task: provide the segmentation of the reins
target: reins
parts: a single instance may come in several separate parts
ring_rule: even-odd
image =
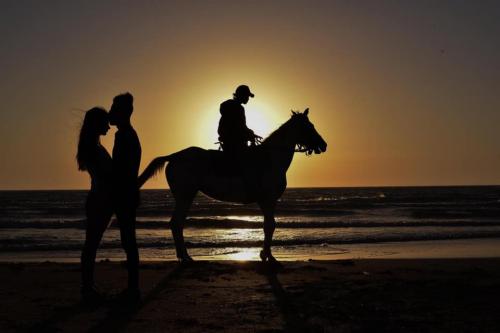
[[[286,125],[286,123],[285,123],[268,137],[265,139],[259,136],[255,136],[254,140],[249,147],[257,147],[267,143],[267,141],[271,136],[276,135],[277,131],[284,130],[284,125]],[[314,152],[314,148],[309,148],[307,145],[303,144],[295,143],[293,151],[297,153],[304,153],[308,156],[310,155]],[[287,146],[282,146],[278,144],[273,147],[275,149],[277,148],[281,150],[287,150],[290,148]],[[220,141],[214,143],[218,145],[219,145],[218,151],[222,151],[223,149],[223,143]]]

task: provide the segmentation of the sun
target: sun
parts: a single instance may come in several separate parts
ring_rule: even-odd
[[[256,98],[251,98],[247,104],[243,106],[245,109],[247,127],[253,130],[256,134],[261,136],[264,138],[269,135],[272,131],[276,129],[278,125],[276,112],[270,104]],[[218,140],[217,130],[220,117],[219,104],[228,98],[222,98],[217,99],[213,99],[203,107],[198,119],[196,122],[198,126],[196,142],[204,146],[213,148],[213,143]]]
[[[271,118],[271,112],[268,106],[262,102],[256,101],[251,100],[246,106],[245,104],[246,113],[247,127],[251,129],[258,135],[265,137],[271,133],[274,129],[273,126],[273,122]]]

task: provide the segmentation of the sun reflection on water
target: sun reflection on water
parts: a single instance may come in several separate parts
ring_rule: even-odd
[[[230,260],[248,261],[249,260],[259,260],[259,248],[238,248],[224,255],[225,259]],[[249,229],[232,229],[232,236],[239,239],[246,240],[255,239],[256,235],[255,234],[255,230]]]
[[[263,218],[263,217],[259,215],[255,216],[249,215],[228,215],[226,216],[217,216],[220,218],[225,218],[231,220],[252,221],[250,222],[262,222]]]
[[[246,249],[241,249],[241,251],[236,252],[236,251],[225,255],[226,259],[229,260],[247,261],[252,260],[259,260],[259,253],[260,249],[256,248],[250,248]]]

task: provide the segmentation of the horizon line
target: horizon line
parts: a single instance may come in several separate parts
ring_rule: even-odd
[[[500,184],[448,184],[444,185],[373,185],[351,186],[294,186],[288,187],[285,189],[331,189],[354,188],[407,188],[438,187],[499,187]],[[0,189],[0,192],[15,191],[87,191],[91,189],[87,188],[40,188],[36,189]],[[170,188],[146,188],[141,190],[170,190]]]

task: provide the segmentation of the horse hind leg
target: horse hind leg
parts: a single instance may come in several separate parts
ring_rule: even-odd
[[[193,260],[189,255],[186,248],[183,234],[184,224],[186,219],[187,213],[190,207],[195,195],[191,195],[193,196],[178,198],[180,197],[175,197],[175,206],[173,214],[170,222],[170,226],[176,249],[176,255],[178,259],[182,262],[188,262]]]

